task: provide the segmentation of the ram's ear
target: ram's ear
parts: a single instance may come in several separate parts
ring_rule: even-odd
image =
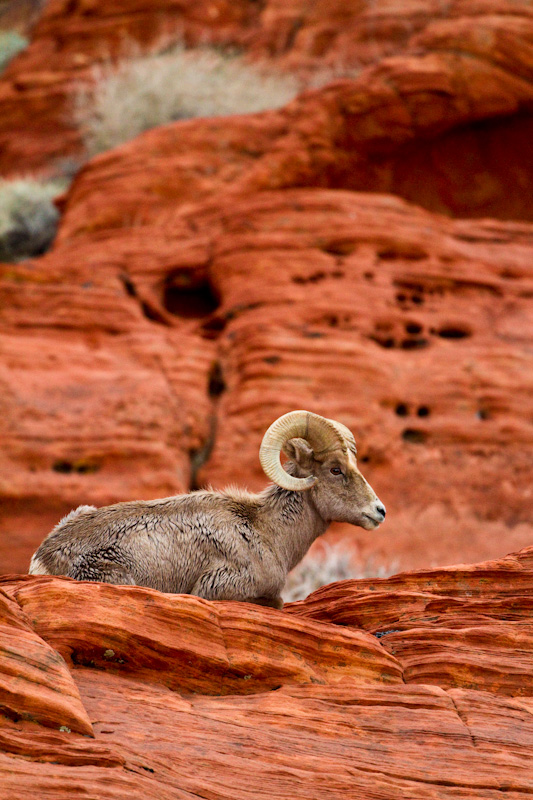
[[[307,474],[311,474],[315,460],[313,451],[308,442],[301,438],[294,438],[287,441],[283,446],[283,451],[288,458],[293,461]]]

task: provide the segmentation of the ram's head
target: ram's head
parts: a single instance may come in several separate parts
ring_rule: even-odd
[[[341,423],[302,410],[290,412],[277,419],[266,432],[260,450],[260,462],[267,476],[279,486],[290,491],[309,491],[317,510],[326,522],[347,522],[371,530],[377,528],[384,519],[386,512],[384,505],[358,469],[356,444],[352,433]],[[285,469],[279,459],[282,450],[289,459]]]

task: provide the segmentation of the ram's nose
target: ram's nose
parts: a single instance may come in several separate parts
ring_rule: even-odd
[[[376,514],[380,515],[383,519],[385,518],[386,514],[386,509],[384,505],[380,502],[376,503],[375,508]]]

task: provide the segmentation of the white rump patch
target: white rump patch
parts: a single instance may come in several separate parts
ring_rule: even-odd
[[[46,575],[50,574],[46,568],[38,557],[34,555],[31,560],[29,569],[27,574],[40,575]]]

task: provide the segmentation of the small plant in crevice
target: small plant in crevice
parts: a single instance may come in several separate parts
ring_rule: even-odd
[[[0,180],[0,261],[15,261],[42,254],[49,248],[55,236],[60,213],[52,201],[65,190],[67,184],[65,180],[44,181],[28,178],[21,178],[12,180]]]
[[[377,565],[371,557],[362,562],[354,558],[353,546],[348,542],[342,540],[332,544],[326,541],[322,543],[322,553],[309,553],[297,567],[290,573],[282,594],[285,603],[292,602],[304,599],[314,591],[324,585],[338,581],[349,579],[382,578],[388,577],[397,571],[397,563]]]

